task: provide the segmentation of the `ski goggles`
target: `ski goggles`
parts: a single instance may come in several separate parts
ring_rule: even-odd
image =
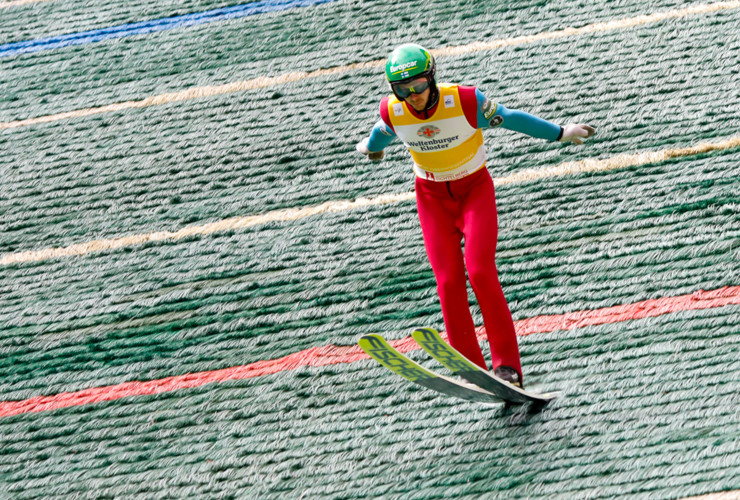
[[[416,94],[420,94],[429,88],[429,82],[427,78],[423,77],[424,78],[419,78],[406,82],[392,83],[392,88],[397,97],[401,99],[407,99],[412,93]]]

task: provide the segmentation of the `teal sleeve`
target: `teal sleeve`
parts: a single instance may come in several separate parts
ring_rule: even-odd
[[[552,141],[560,140],[562,131],[560,126],[538,117],[525,112],[514,109],[509,109],[500,104],[489,101],[480,90],[476,89],[476,94],[478,105],[478,128],[496,127],[500,126],[506,129],[526,134],[534,137]]]
[[[374,126],[370,134],[369,141],[367,145],[368,149],[372,152],[378,152],[382,150],[390,144],[396,136],[395,132],[385,124],[385,123],[381,118]]]
[[[502,121],[499,126],[507,129],[529,135],[533,137],[553,141],[557,141],[561,136],[561,127],[551,122],[519,110],[510,110],[499,104],[496,113],[497,116],[501,116]]]

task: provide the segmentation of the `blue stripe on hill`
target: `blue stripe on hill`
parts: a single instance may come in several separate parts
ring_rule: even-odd
[[[337,0],[264,0],[256,2],[173,17],[145,21],[106,28],[39,39],[10,43],[0,46],[0,58],[26,53],[31,53],[60,48],[68,46],[99,42],[104,40],[154,32],[221,21],[259,14],[315,5],[332,2]]]

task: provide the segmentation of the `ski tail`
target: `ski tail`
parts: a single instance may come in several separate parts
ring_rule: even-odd
[[[362,335],[358,343],[362,350],[372,358],[391,371],[404,378],[420,386],[451,396],[470,401],[489,404],[503,402],[499,397],[479,387],[466,383],[461,382],[445,377],[425,368],[393,348],[382,336],[375,334]]]

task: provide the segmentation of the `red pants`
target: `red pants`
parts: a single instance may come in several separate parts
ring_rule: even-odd
[[[480,367],[487,367],[476,337],[474,324],[470,310],[467,291],[466,268],[474,292],[481,310],[491,350],[493,368],[504,365],[514,368],[521,375],[521,365],[516,334],[511,314],[499,281],[495,261],[498,228],[494,186],[487,168],[483,167],[475,173],[456,181],[438,182],[416,178],[417,205],[427,254],[435,275],[445,325],[451,345]],[[465,238],[464,258],[460,243]]]

